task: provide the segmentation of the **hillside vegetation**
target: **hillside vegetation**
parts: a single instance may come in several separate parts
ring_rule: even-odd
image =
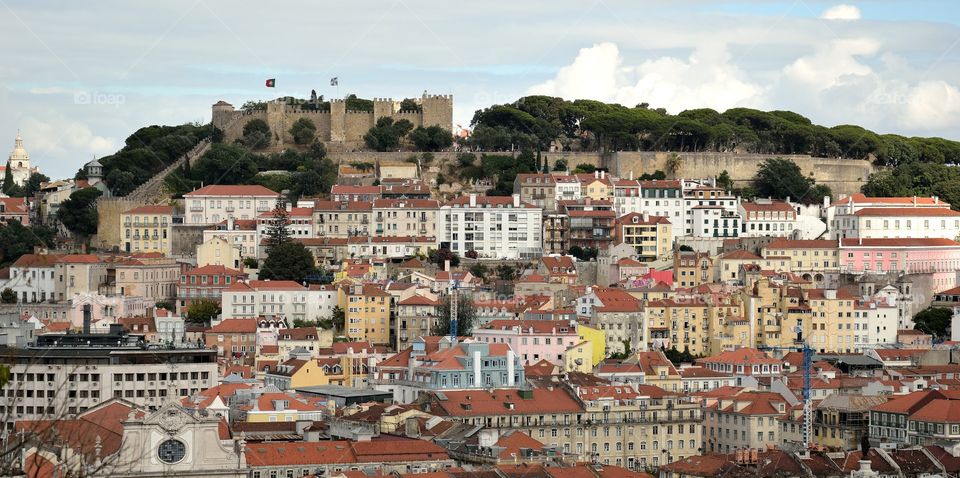
[[[960,143],[939,138],[909,138],[896,135],[881,135],[854,125],[842,125],[829,128],[814,124],[808,118],[790,111],[763,111],[746,108],[733,108],[722,113],[707,108],[687,110],[675,115],[642,104],[632,107],[589,100],[568,101],[561,98],[542,96],[526,96],[510,104],[494,105],[476,112],[471,123],[474,128],[471,144],[485,151],[527,148],[544,150],[556,142],[566,149],[595,151],[642,150],[689,152],[706,151],[733,151],[776,155],[791,154],[876,160],[877,164],[893,166],[905,162],[960,163]]]

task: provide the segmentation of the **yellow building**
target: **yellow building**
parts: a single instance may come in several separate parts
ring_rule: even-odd
[[[197,246],[197,257],[198,267],[202,267],[208,265],[220,265],[237,270],[242,269],[242,261],[240,249],[220,237],[213,237]]]
[[[586,341],[590,343],[591,364],[596,365],[606,357],[606,335],[604,331],[581,324],[577,324],[577,332],[580,342]]]
[[[673,226],[667,217],[661,216],[653,216],[644,213],[632,212],[617,218],[614,231],[615,241],[627,244],[635,249],[639,260],[643,261],[654,260],[669,256],[672,250],[673,242]]]
[[[567,348],[564,354],[564,365],[566,372],[574,371],[591,374],[593,370],[593,349],[592,342],[587,340],[582,340],[576,344]]]
[[[324,420],[323,414],[326,409],[326,399],[324,398],[298,396],[291,393],[275,393],[264,393],[254,400],[252,404],[244,406],[241,411],[245,416],[245,421],[258,423],[267,422],[294,422],[302,420]]]
[[[344,326],[346,334],[351,340],[366,341],[376,344],[388,344],[390,337],[390,296],[378,284],[350,284],[339,287],[338,302],[345,315]]]
[[[174,206],[152,205],[149,206],[141,206],[122,213],[120,220],[124,230],[122,242],[124,250],[128,252],[157,252],[170,255],[171,249],[171,243]]]
[[[613,185],[609,178],[606,177],[605,171],[596,171],[592,174],[577,174],[577,177],[581,184],[581,196],[594,200],[610,200],[613,196]]]
[[[722,334],[728,321],[740,320],[741,306],[737,297],[719,297],[717,302],[707,302],[697,296],[681,300],[668,299],[647,301],[644,308],[647,322],[647,344],[650,349],[658,349],[675,347],[680,351],[687,351],[695,355],[708,355],[719,352],[711,346],[710,336],[717,332]]]
[[[790,271],[796,273],[806,280],[821,284],[825,279],[824,274],[835,273],[839,272],[839,249],[837,241],[829,240],[802,240],[776,239],[762,249],[762,256],[766,259],[772,259],[771,268],[775,270]]]
[[[676,287],[687,288],[695,287],[701,284],[714,282],[714,265],[713,258],[707,253],[688,251],[679,251],[674,254],[673,266],[674,272],[674,284]]]

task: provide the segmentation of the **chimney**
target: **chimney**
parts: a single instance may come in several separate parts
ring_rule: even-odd
[[[632,170],[629,173],[629,179],[632,180],[634,179],[634,174]]]
[[[83,319],[83,334],[90,334],[91,322],[91,305],[86,303],[83,307],[83,313],[82,311]]]
[[[474,383],[474,387],[478,388],[482,387],[481,358],[481,353],[478,349],[473,352],[473,361]]]
[[[601,170],[600,173],[600,179],[605,179],[605,170]]]
[[[599,179],[600,176],[598,175],[600,174],[598,170],[596,170],[595,169],[594,174],[595,179]]]
[[[645,223],[649,222],[650,217],[649,214],[650,213],[644,212],[642,215],[643,222]]]
[[[476,193],[471,193],[469,196],[469,206],[472,207],[476,207],[476,203],[477,197]]]
[[[227,217],[227,230],[234,230],[234,218],[232,215]]]
[[[448,259],[444,260],[444,269],[442,270],[449,272],[450,270],[450,261],[451,260]]]
[[[518,194],[514,194],[512,195],[513,203],[513,207],[516,208],[520,207],[520,195]]]
[[[514,367],[515,360],[515,356],[513,350],[507,350],[507,386],[511,387],[515,385]]]

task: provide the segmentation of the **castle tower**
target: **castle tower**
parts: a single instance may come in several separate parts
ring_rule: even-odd
[[[425,127],[436,125],[448,130],[452,131],[453,123],[452,115],[453,101],[452,95],[429,95],[425,91],[421,99],[422,111],[422,125]]]
[[[88,184],[92,186],[102,181],[103,173],[103,166],[98,160],[94,159],[86,164],[84,167],[87,175]]]
[[[15,183],[21,186],[27,183],[32,172],[30,165],[30,160],[28,152],[24,148],[22,139],[19,130],[15,139],[15,146],[8,158],[8,164],[12,171],[12,175]]]
[[[330,102],[330,141],[334,143],[342,143],[345,141],[346,133],[345,123],[346,115],[346,104],[344,100],[340,99],[332,99]]]
[[[224,130],[234,116],[235,109],[231,104],[222,100],[215,103],[212,107],[212,122],[213,126],[221,130]]]
[[[394,101],[390,98],[373,98],[373,112],[374,114],[373,118],[374,124],[382,117],[392,117],[394,113]]]

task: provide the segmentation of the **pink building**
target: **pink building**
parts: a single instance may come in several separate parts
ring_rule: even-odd
[[[934,276],[935,291],[945,290],[956,286],[956,276],[955,271],[960,270],[960,243],[952,240],[939,238],[843,238],[840,243],[839,260],[841,271],[848,272],[883,272],[928,273]]]
[[[543,320],[493,320],[481,328],[473,331],[473,337],[480,342],[493,343],[507,343],[521,360],[523,364],[528,365],[544,360],[563,367],[565,353],[568,348],[577,344],[579,340],[575,324],[565,321]]]

